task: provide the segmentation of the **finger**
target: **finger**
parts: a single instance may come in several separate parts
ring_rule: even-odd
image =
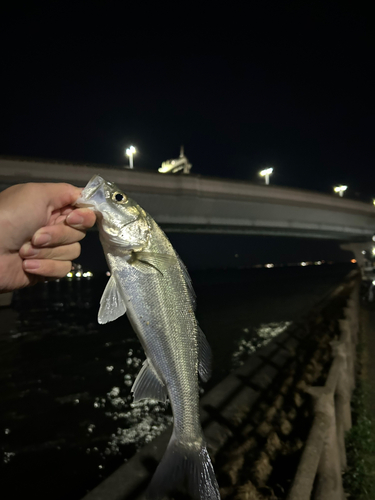
[[[50,220],[48,225],[51,225],[63,223],[65,222],[67,216],[65,215],[60,215],[56,217],[55,220],[52,221]]]
[[[48,248],[41,248],[35,247],[29,242],[22,246],[19,252],[20,256],[24,259],[50,259],[64,261],[70,261],[78,258],[81,252],[81,247],[79,243],[73,243],[71,244]]]
[[[27,273],[40,276],[55,278],[63,278],[70,271],[72,266],[72,261],[42,260],[27,260],[29,259],[23,261],[23,268]]]
[[[85,235],[84,231],[77,229],[71,227],[64,224],[56,224],[58,225],[46,226],[38,230],[32,237],[31,242],[34,247],[58,247],[58,246],[71,244],[79,241],[83,239]]]
[[[59,209],[69,205],[73,205],[80,195],[83,189],[66,183],[48,183],[44,185],[47,187],[48,202],[52,210]]]
[[[79,209],[69,206],[59,210],[56,210],[52,213],[47,225],[52,225],[61,223],[66,221],[69,214],[73,213],[72,217],[67,222],[70,226],[82,229],[86,229],[92,227],[95,223],[96,218],[95,214],[92,210],[83,208]]]
[[[82,208],[83,209],[76,209],[69,213],[66,219],[66,224],[77,229],[81,229],[85,230],[91,228],[95,224],[96,220],[96,216],[94,212],[90,209],[86,209]]]
[[[64,208],[59,211],[58,211],[61,215],[65,215],[66,216],[70,214],[74,209],[75,211],[75,208],[71,206],[69,206]]]
[[[64,221],[65,220],[69,213],[73,212],[73,207],[69,206],[67,206],[67,207],[59,209],[53,211],[51,215],[47,225],[52,225],[58,223],[60,218],[63,217]]]

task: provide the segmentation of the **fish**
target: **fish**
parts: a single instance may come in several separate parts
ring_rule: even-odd
[[[146,492],[147,500],[161,500],[177,489],[184,487],[194,500],[220,500],[219,488],[200,423],[198,374],[205,383],[211,374],[211,349],[195,317],[196,298],[188,271],[165,234],[152,217],[132,199],[112,183],[97,175],[89,181],[76,202],[76,206],[90,208],[96,213],[100,239],[111,274],[101,299],[97,322],[104,324],[115,320],[126,313],[146,355],[146,359],[131,389],[135,401],[150,398],[163,402],[170,401],[173,414],[173,431],[165,453],[156,470]]]

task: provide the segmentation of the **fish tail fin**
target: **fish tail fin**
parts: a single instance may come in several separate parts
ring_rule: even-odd
[[[162,500],[170,493],[185,486],[191,497],[195,500],[220,500],[219,488],[211,461],[207,451],[206,445],[202,439],[200,445],[195,442],[189,445],[179,442],[173,434],[164,456],[157,469],[147,490],[146,495],[146,500]]]

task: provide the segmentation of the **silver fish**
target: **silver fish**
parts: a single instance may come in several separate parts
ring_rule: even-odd
[[[84,189],[75,205],[92,208],[96,212],[101,243],[112,275],[103,294],[98,315],[99,324],[114,320],[126,313],[145,351],[146,359],[131,389],[134,395],[134,401],[151,398],[164,402],[169,398],[174,416],[173,432],[165,454],[154,475],[145,496],[151,500],[160,500],[170,492],[184,484],[192,498],[199,500],[220,500],[219,490],[200,424],[199,414],[198,373],[204,382],[209,378],[211,369],[211,351],[206,339],[195,318],[195,297],[190,278],[185,267],[166,236],[153,219],[135,202],[113,184],[95,175]]]

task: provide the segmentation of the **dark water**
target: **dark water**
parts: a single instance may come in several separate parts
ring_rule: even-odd
[[[89,280],[52,282],[17,292],[12,308],[0,310],[0,456],[1,498],[17,499],[34,496],[41,500],[48,498],[78,500],[147,442],[164,430],[171,420],[170,407],[153,401],[143,401],[133,405],[130,389],[144,359],[144,354],[126,318],[120,318],[116,322],[99,326],[96,319],[99,300],[107,278]],[[316,267],[218,271],[203,271],[192,274],[198,301],[197,317],[212,347],[214,358],[214,371],[211,381],[202,388],[202,393],[224,377],[257,347],[282,331],[320,299],[353,268],[347,265],[327,266]]]

